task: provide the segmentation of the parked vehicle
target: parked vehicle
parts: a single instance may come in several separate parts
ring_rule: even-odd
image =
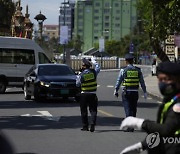
[[[0,87],[0,93],[4,93],[6,90],[6,86],[11,86],[22,87],[23,85],[24,76],[31,67],[36,64],[46,63],[50,63],[50,61],[38,44],[37,44],[32,40],[23,38],[9,37],[0,37]]]
[[[33,96],[36,101],[43,100],[47,98],[56,98],[63,97],[61,98],[75,97],[75,99],[77,95],[80,91],[80,90],[76,85],[76,75],[74,71],[68,65],[62,64],[37,64],[30,69],[26,75],[24,79],[24,92],[25,98],[26,100],[30,100],[32,96]]]

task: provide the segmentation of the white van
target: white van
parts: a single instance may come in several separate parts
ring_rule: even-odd
[[[36,43],[32,40],[23,38],[9,37],[0,37],[0,93],[4,93],[6,91],[6,87],[9,86],[23,87],[23,81],[24,77],[27,72],[34,64],[49,63],[50,63],[50,61],[38,44]]]

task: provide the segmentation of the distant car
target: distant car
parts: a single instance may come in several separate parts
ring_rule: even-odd
[[[33,96],[34,96],[35,101],[43,100],[47,98],[57,98],[61,97],[64,98],[73,97],[77,98],[76,97],[80,90],[76,85],[76,75],[74,71],[68,66],[64,64],[39,64],[35,65],[29,70],[24,79],[24,92],[25,98],[26,100],[30,100],[32,95]]]

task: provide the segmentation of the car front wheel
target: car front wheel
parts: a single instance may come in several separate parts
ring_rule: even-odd
[[[27,92],[27,87],[25,83],[24,85],[24,96],[25,100],[30,100],[31,99],[31,95],[28,95]]]

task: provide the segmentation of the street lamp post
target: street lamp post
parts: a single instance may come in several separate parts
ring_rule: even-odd
[[[36,15],[34,19],[37,20],[37,21],[39,25],[40,41],[41,40],[42,42],[42,34],[43,24],[44,20],[48,19],[42,14],[41,15],[41,10],[40,13],[37,15]]]

